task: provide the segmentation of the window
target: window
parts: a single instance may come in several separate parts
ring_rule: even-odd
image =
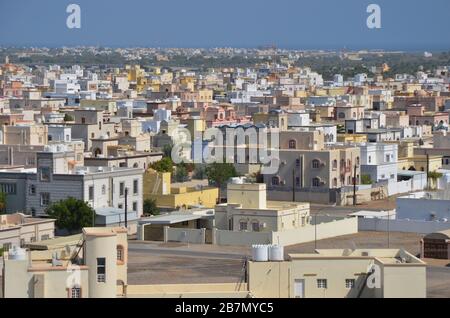
[[[300,159],[296,159],[296,167],[300,167]]]
[[[119,187],[119,192],[120,196],[124,196],[125,192],[125,186],[124,182],[120,182]]]
[[[314,169],[318,169],[320,166],[320,161],[316,159],[315,158],[312,162],[312,168]]]
[[[44,235],[41,236],[41,241],[48,240],[50,238],[48,234]]]
[[[10,243],[4,243],[3,245],[3,249],[5,252],[9,251],[9,250],[12,246],[12,244]]]
[[[246,231],[248,227],[248,225],[246,221],[241,221],[240,224],[240,231]]]
[[[294,140],[289,140],[289,146],[288,144],[289,149],[296,149],[296,141]]]
[[[338,183],[337,178],[334,178],[333,181],[333,187],[335,187],[335,189],[338,185]]]
[[[118,208],[121,209],[123,209],[123,204],[118,204]]]
[[[29,189],[29,194],[31,195],[35,195],[36,193],[36,187],[35,185],[31,185]]]
[[[117,245],[117,261],[124,261],[124,251],[123,246],[119,245],[118,247]]]
[[[25,239],[20,239],[20,247],[23,248],[25,244]]]
[[[49,182],[50,180],[50,168],[48,167],[40,167],[40,174],[39,172],[40,177],[40,181],[45,182]]]
[[[355,287],[355,279],[346,279],[345,282],[345,286],[347,289],[351,289]]]
[[[14,183],[1,183],[0,186],[0,191],[1,193],[10,194],[16,194],[16,184]]]
[[[48,206],[50,203],[50,193],[44,192],[40,194],[40,202],[41,206]]]
[[[132,207],[132,211],[137,212],[137,202],[133,202]]]
[[[90,201],[92,201],[94,198],[94,186],[89,186],[88,191],[88,196]]]
[[[320,185],[320,179],[316,177],[317,178],[313,178],[312,181],[312,186],[315,187],[319,187]]]
[[[325,279],[317,279],[317,288],[324,289],[328,288],[327,287],[327,280]]]
[[[295,180],[295,182],[296,186],[300,186],[300,177],[296,177]]]
[[[369,156],[368,159],[368,163],[371,163],[371,156]]]
[[[333,160],[332,166],[333,170],[337,169],[337,160]]]
[[[70,298],[81,298],[81,288],[79,287],[72,287],[70,290]]]
[[[272,177],[272,185],[277,186],[279,185],[279,177]]]
[[[105,258],[97,258],[97,282],[106,282],[106,263]]]
[[[133,194],[138,194],[138,180],[136,179],[137,180],[133,180]]]
[[[388,153],[386,156],[386,162],[390,162],[390,156]]]
[[[106,186],[104,185],[102,185],[102,191],[101,189],[102,195],[105,195],[106,191]]]
[[[260,229],[260,225],[258,221],[254,221],[253,223],[252,221],[252,231],[257,232],[259,232]]]

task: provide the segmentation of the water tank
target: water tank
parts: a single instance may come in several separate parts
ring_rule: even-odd
[[[252,245],[252,260],[256,262],[261,262],[268,261],[269,259],[269,250],[268,245]]]
[[[231,178],[231,183],[234,184],[243,184],[244,182],[243,178],[239,177],[235,177]]]
[[[8,259],[11,260],[26,260],[27,258],[26,250],[16,246],[14,246],[9,250],[8,255]]]
[[[272,261],[283,261],[284,259],[284,248],[281,246],[275,245],[271,245],[269,248],[269,260]]]

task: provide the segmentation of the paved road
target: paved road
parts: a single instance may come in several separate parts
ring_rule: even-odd
[[[133,258],[133,253],[139,254],[140,257],[146,257],[152,255],[156,257],[162,256],[162,266],[156,259],[153,269],[157,271],[161,270],[158,275],[161,275],[166,272],[170,272],[171,276],[164,279],[174,278],[174,283],[179,280],[186,283],[191,282],[195,282],[200,276],[207,282],[219,282],[225,280],[235,281],[242,277],[242,261],[245,257],[250,255],[248,248],[226,252],[227,247],[221,247],[222,251],[212,250],[205,250],[211,246],[207,246],[204,251],[198,249],[202,247],[198,245],[171,247],[172,248],[160,247],[155,244],[150,244],[130,243],[129,248],[130,252],[130,257]],[[427,296],[431,298],[450,298],[450,267],[438,266],[427,266]],[[150,272],[145,275],[139,275],[139,271],[143,269],[141,266],[131,266],[136,281],[145,280],[152,270],[147,268]],[[151,279],[148,283],[160,283],[157,276]],[[216,278],[216,271],[221,269],[225,271]],[[192,258],[202,258],[202,260],[197,262],[191,262]],[[212,275],[209,279],[205,276]],[[218,264],[216,260],[220,260]]]

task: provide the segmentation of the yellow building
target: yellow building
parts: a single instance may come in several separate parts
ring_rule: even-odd
[[[340,143],[366,143],[367,141],[367,135],[359,134],[361,135],[355,134],[338,134],[337,137],[337,142]]]
[[[171,187],[171,173],[161,173],[150,169],[144,174],[143,189],[144,199],[152,199],[156,200],[156,205],[161,208],[173,210],[182,207],[187,207],[197,205],[201,205],[208,208],[214,207],[217,203],[219,191],[217,187],[205,187],[201,188],[193,187]]]

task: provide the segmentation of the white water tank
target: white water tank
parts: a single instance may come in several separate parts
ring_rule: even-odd
[[[269,248],[269,260],[272,261],[283,261],[284,259],[284,248],[281,246],[275,245],[271,245]]]
[[[256,262],[264,262],[269,260],[269,250],[268,245],[252,245],[252,260]]]
[[[233,184],[243,184],[244,182],[243,178],[239,177],[234,177],[230,179],[232,185]]]
[[[26,250],[16,246],[14,246],[9,250],[8,255],[8,259],[11,260],[26,260],[27,258]]]

